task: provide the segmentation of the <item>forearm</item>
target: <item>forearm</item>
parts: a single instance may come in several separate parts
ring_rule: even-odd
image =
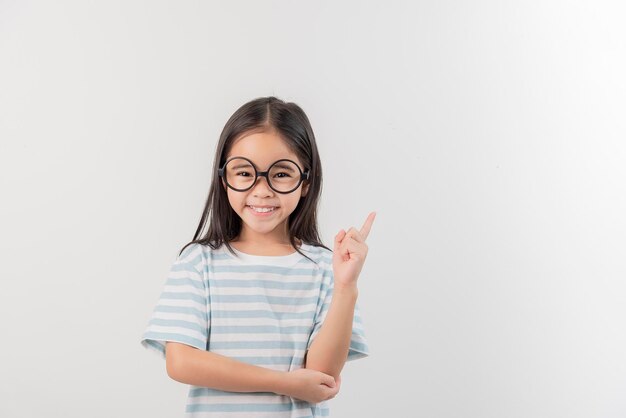
[[[167,342],[166,352],[167,372],[171,378],[182,383],[232,392],[272,392],[280,394],[286,394],[284,372],[253,365],[238,361],[231,358],[208,351],[200,350],[183,344]]]
[[[338,378],[347,358],[351,338],[354,313],[358,292],[357,287],[341,288],[335,287],[330,306],[320,330],[311,345],[306,357],[305,368],[317,370]]]

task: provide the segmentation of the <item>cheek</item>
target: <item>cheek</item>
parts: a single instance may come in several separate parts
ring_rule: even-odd
[[[293,196],[283,202],[284,206],[289,208],[290,210],[294,210],[297,206],[299,202],[301,197],[299,196]]]
[[[229,204],[230,202],[231,207],[237,211],[242,210],[244,205],[243,202],[245,201],[245,197],[243,193],[238,193],[228,189],[227,193]]]

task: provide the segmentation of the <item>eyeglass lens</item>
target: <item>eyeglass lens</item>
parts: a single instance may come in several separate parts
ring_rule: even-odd
[[[301,172],[296,164],[288,161],[278,161],[271,166],[267,178],[272,188],[278,191],[290,191],[297,187],[301,177]],[[244,190],[252,187],[255,181],[255,170],[249,161],[239,158],[235,158],[226,163],[225,170],[226,180],[229,185],[235,189]]]

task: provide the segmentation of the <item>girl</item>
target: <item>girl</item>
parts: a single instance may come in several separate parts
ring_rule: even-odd
[[[267,96],[248,102],[237,110],[226,123],[217,146],[212,183],[200,222],[192,241],[183,247],[174,263],[141,342],[144,347],[156,350],[165,359],[167,373],[172,379],[190,385],[186,409],[186,417],[256,418],[329,416],[328,400],[336,396],[340,387],[340,373],[346,361],[367,357],[369,353],[357,302],[357,280],[367,253],[366,240],[376,214],[372,211],[360,230],[353,228],[336,234],[333,251],[322,244],[318,233],[316,212],[322,184],[322,169],[313,132],[307,117],[298,105]],[[208,219],[208,231],[200,237]]]

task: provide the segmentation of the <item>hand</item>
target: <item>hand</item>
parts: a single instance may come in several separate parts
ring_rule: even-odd
[[[333,270],[335,287],[355,287],[357,279],[364,263],[368,250],[367,245],[365,241],[369,233],[376,214],[375,212],[371,212],[360,230],[351,227],[347,232],[341,229],[335,238],[333,254]]]
[[[340,383],[340,377],[335,381],[334,377],[319,371],[311,369],[302,368],[287,372],[287,389],[285,394],[293,398],[306,401],[310,403],[318,403],[335,397],[339,391]]]

